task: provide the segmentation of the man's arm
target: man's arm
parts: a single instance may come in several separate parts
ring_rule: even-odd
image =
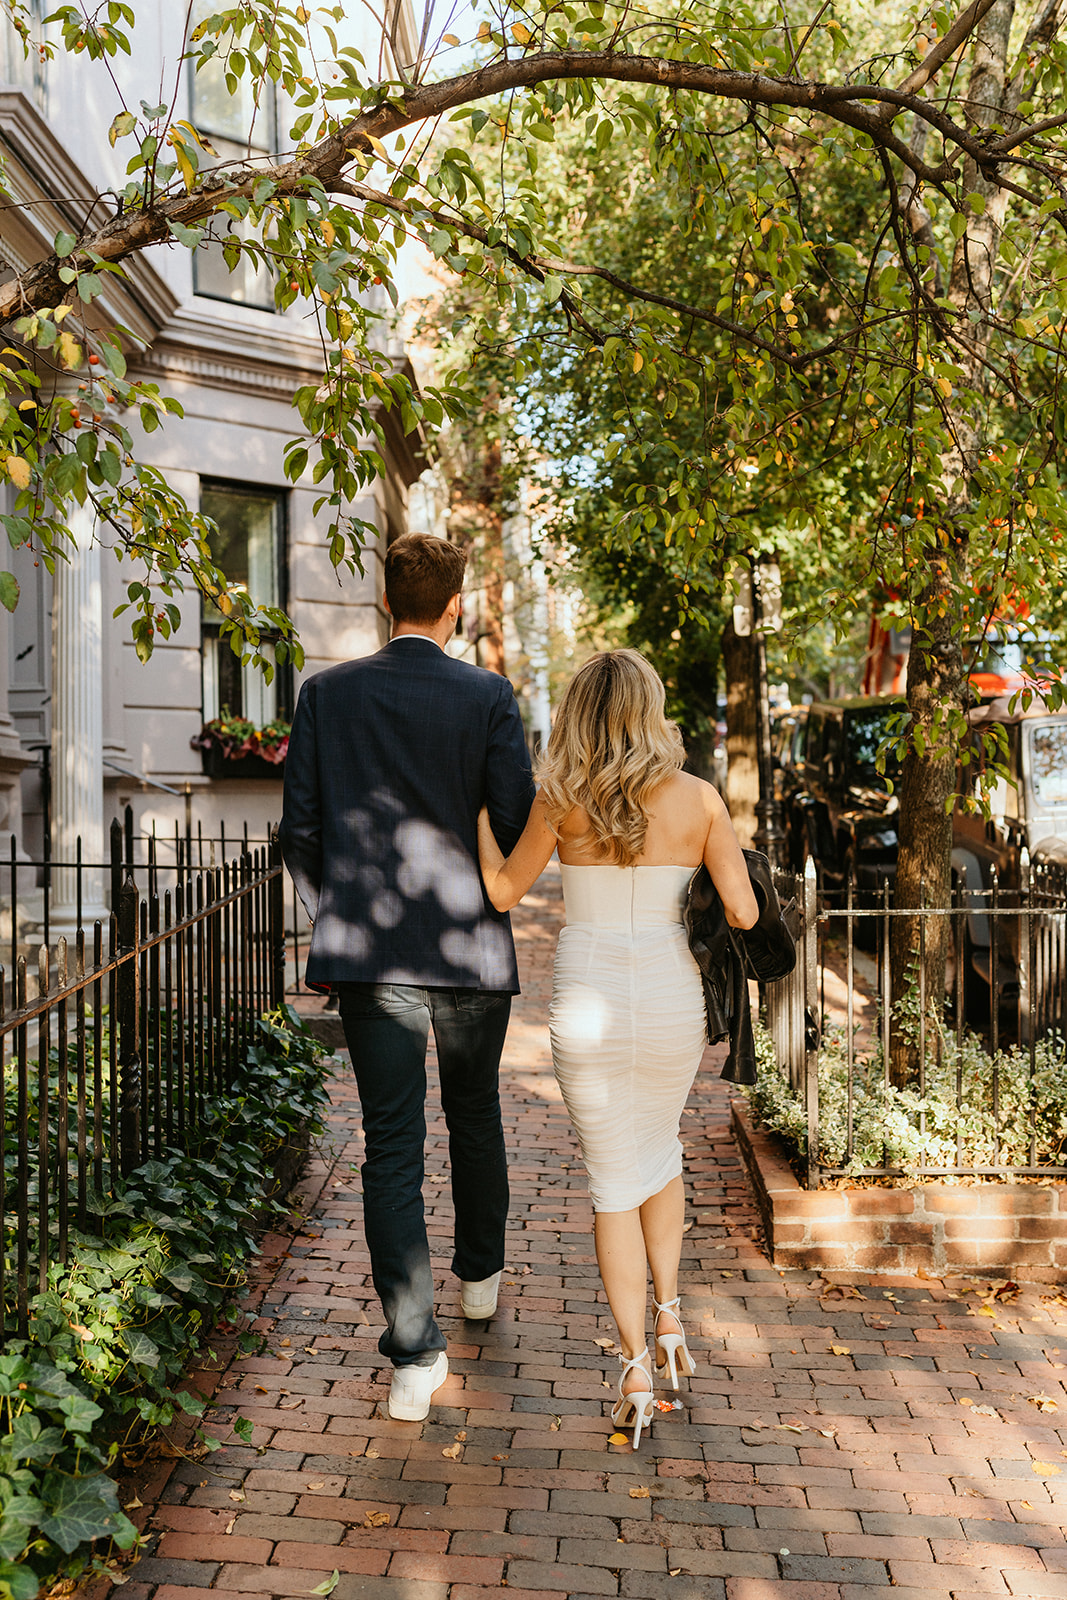
[[[499,697],[491,713],[487,752],[486,801],[493,834],[505,854],[510,854],[522,833],[528,819],[534,795],[530,761],[520,712],[510,683],[504,678]]]
[[[315,921],[322,878],[321,806],[317,754],[317,740],[313,705],[314,683],[310,681],[301,688],[290,734],[285,770],[282,819],[279,834],[284,859],[309,918]]]

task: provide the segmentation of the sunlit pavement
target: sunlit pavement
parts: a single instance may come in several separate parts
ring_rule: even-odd
[[[451,1273],[447,1143],[438,1103],[431,1093],[426,1189],[451,1371],[426,1424],[394,1423],[382,1414],[391,1371],[377,1354],[378,1316],[360,1224],[358,1104],[348,1074],[338,1071],[329,1140],[305,1187],[312,1200],[303,1232],[268,1238],[249,1304],[266,1339],[261,1354],[223,1363],[210,1428],[226,1445],[209,1457],[162,1464],[137,1490],[150,1543],[121,1591],[124,1600],[193,1600],[207,1590],[274,1597],[332,1593],[334,1600],[467,1600],[504,1587],[514,1600],[613,1595],[687,1600],[853,1600],[890,1591],[895,1600],[1067,1596],[1067,1300],[1043,1284],[993,1298],[986,1283],[782,1275],[763,1256],[755,1213],[728,1131],[728,1095],[718,1076],[720,1053],[709,1052],[683,1120],[690,1219],[683,1257],[683,1304],[698,1370],[676,1409],[659,1412],[639,1453],[610,1443],[609,1405],[618,1369],[591,1246],[591,1213],[578,1151],[550,1071],[546,1019],[552,952],[561,909],[557,874],[549,871],[514,919],[525,991],[516,1006],[501,1080],[514,1200],[500,1309],[490,1324],[465,1323]],[[255,1425],[250,1447],[234,1442],[232,1419],[239,1414]]]

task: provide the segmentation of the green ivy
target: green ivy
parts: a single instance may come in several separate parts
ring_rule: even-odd
[[[1032,1135],[1037,1164],[1060,1164],[1067,1153],[1067,1044],[1056,1036],[1037,1043],[1032,1075],[1029,1051],[1013,1045],[991,1057],[974,1034],[943,1039],[940,1060],[927,1064],[924,1090],[894,1088],[885,1078],[880,1045],[854,1057],[852,1071],[852,1159],[848,1160],[848,1077],[846,1030],[832,1027],[825,1034],[819,1056],[819,1161],[849,1173],[880,1166],[910,1174],[920,1167],[990,1166],[1007,1168],[1029,1164]],[[761,1123],[781,1137],[793,1156],[807,1158],[808,1132],[803,1094],[793,1091],[776,1059],[772,1039],[762,1027],[756,1027],[757,1083],[746,1091]]]
[[[204,1402],[179,1386],[183,1371],[221,1313],[229,1315],[259,1228],[284,1207],[270,1191],[274,1160],[293,1143],[321,1131],[328,1069],[322,1048],[288,1006],[260,1020],[233,1088],[209,1101],[184,1150],[168,1150],[116,1183],[113,1197],[99,1200],[95,1232],[72,1232],[67,1262],[51,1268],[47,1289],[32,1300],[29,1338],[9,1339],[0,1361],[0,1600],[32,1600],[43,1582],[61,1576],[78,1576],[99,1561],[102,1540],[127,1550],[138,1534],[119,1506],[111,1469],[122,1447],[183,1415],[200,1416]],[[240,1417],[233,1425],[242,1437],[251,1430]],[[14,1237],[9,1231],[4,1249],[11,1260]]]

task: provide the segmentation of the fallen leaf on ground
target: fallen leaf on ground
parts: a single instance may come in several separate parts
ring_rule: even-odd
[[[307,1592],[312,1595],[325,1596],[329,1596],[339,1581],[339,1573],[338,1569],[334,1569],[329,1578],[325,1580],[320,1584]]]
[[[317,1480],[319,1481],[309,1482],[305,1487],[310,1491],[314,1491],[322,1489],[325,1487],[325,1480]]]
[[[370,1445],[365,1452],[365,1457],[371,1459],[378,1459],[380,1456],[380,1451],[376,1448]]]
[[[455,1440],[459,1442],[465,1442],[467,1438],[467,1434],[466,1430],[461,1430],[454,1435]]]
[[[832,1344],[829,1348],[831,1352],[836,1356],[846,1356],[851,1354],[851,1348],[845,1345]]]
[[[291,1340],[287,1337],[280,1340],[279,1343],[281,1348],[285,1348],[290,1347]]]
[[[1031,1462],[1031,1468],[1034,1473],[1043,1476],[1051,1476],[1060,1474],[1061,1468],[1054,1464],[1035,1460]]]
[[[972,1414],[979,1415],[997,1417],[999,1414],[994,1407],[983,1405],[979,1405],[972,1408]]]
[[[229,1493],[229,1498],[235,1502],[243,1502],[245,1499],[245,1495],[243,1491],[239,1490],[231,1490]]]
[[[1058,1411],[1058,1404],[1054,1398],[1042,1393],[1028,1396],[1028,1402],[1036,1407],[1039,1411],[1051,1413]]]
[[[780,1423],[775,1426],[777,1430],[790,1431],[800,1434],[808,1430],[807,1425],[797,1424],[788,1424]]]
[[[368,1511],[365,1516],[364,1522],[364,1526],[373,1528],[390,1526],[391,1522],[391,1518],[390,1514],[384,1511]]]
[[[623,1445],[629,1443],[628,1436],[620,1432],[616,1432],[609,1436],[608,1442],[613,1445]]]
[[[443,1457],[453,1460],[458,1460],[462,1456],[463,1446],[460,1442],[451,1446],[443,1448],[441,1453]]]
[[[556,1415],[550,1423],[550,1431],[559,1431],[562,1425],[562,1418]]]
[[[593,1341],[598,1347],[604,1350],[611,1350],[615,1348],[614,1341],[608,1338],[598,1338]]]
[[[629,1490],[629,1498],[640,1499],[650,1498],[650,1491],[648,1487],[644,1486],[632,1486]]]
[[[958,1402],[961,1406],[972,1407],[975,1403],[973,1398],[967,1397],[961,1397]]]
[[[128,1511],[129,1510],[143,1507],[143,1503],[135,1494],[131,1501],[125,1503],[123,1509]]]

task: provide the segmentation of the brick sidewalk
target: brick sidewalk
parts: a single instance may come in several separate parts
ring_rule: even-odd
[[[306,1596],[339,1572],[332,1600],[468,1600],[505,1586],[514,1600],[613,1595],[658,1600],[856,1600],[890,1591],[897,1600],[1067,1596],[1067,1397],[1067,1301],[1038,1286],[1003,1304],[962,1284],[866,1279],[860,1289],[768,1269],[728,1126],[728,1099],[711,1052],[684,1117],[691,1224],[683,1254],[683,1295],[698,1368],[680,1411],[659,1415],[638,1454],[609,1445],[608,1406],[618,1371],[590,1241],[591,1213],[575,1142],[551,1074],[545,1021],[559,898],[551,872],[515,918],[525,992],[514,1014],[502,1079],[514,1203],[500,1313],[486,1326],[463,1322],[451,1273],[446,1138],[438,1107],[431,1103],[427,1194],[451,1373],[427,1424],[394,1423],[381,1414],[391,1373],[377,1354],[378,1317],[360,1225],[358,1105],[348,1076],[338,1078],[331,1131],[337,1159],[303,1233],[264,1256],[256,1295],[267,1346],[259,1357],[233,1360],[222,1377],[211,1429],[228,1441],[236,1414],[255,1423],[252,1441],[176,1467],[147,1520],[154,1541],[121,1592],[122,1600],[198,1600],[205,1590],[248,1596]]]

